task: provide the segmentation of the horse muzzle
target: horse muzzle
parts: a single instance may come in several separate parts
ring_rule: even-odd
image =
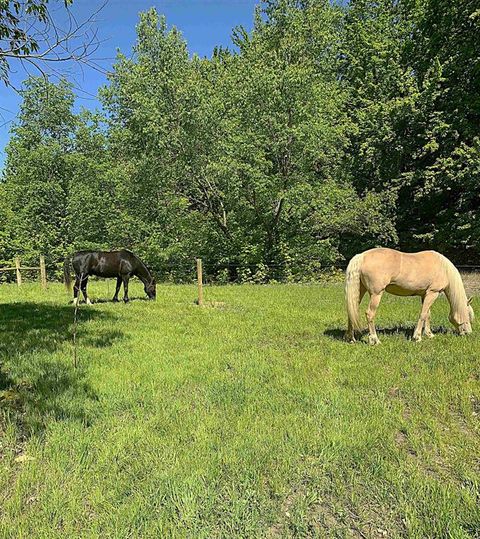
[[[463,335],[467,335],[472,333],[472,328],[470,323],[467,323],[460,325],[458,329],[459,334],[463,336]]]

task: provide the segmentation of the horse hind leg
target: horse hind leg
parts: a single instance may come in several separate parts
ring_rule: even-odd
[[[87,292],[88,276],[84,278],[81,283],[81,290],[83,294],[85,301],[87,305],[91,305],[92,303],[88,297]]]
[[[112,301],[114,302],[118,302],[118,296],[121,286],[122,282],[122,278],[121,277],[117,277],[117,280],[115,293]]]
[[[376,314],[383,292],[383,290],[379,293],[371,293],[369,304],[366,312],[366,316],[368,325],[369,333],[369,344],[372,345],[380,344],[380,341],[377,335],[375,326],[374,321]]]

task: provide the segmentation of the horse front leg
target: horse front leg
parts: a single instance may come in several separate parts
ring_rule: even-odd
[[[372,345],[380,344],[380,341],[377,335],[375,326],[374,321],[376,314],[383,292],[382,290],[381,292],[376,294],[372,293],[370,299],[366,314],[369,332],[369,344]]]
[[[415,328],[413,336],[413,340],[418,342],[421,341],[422,331],[425,325],[425,334],[430,337],[434,335],[431,332],[429,323],[430,309],[433,303],[437,298],[439,294],[438,292],[427,292],[422,298],[422,308],[419,319]],[[429,331],[427,333],[427,326]],[[427,325],[428,320],[428,327]]]
[[[122,276],[122,277],[124,288],[124,302],[127,303],[129,302],[128,292],[129,276],[127,275]]]
[[[431,330],[430,324],[431,310],[429,309],[427,316],[425,320],[424,329],[424,333],[427,338],[432,338],[435,336]]]
[[[121,286],[122,282],[122,278],[121,277],[117,277],[117,280],[115,293],[113,298],[113,302],[118,302],[118,296]]]

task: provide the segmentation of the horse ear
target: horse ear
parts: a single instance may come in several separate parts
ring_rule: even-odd
[[[467,304],[470,305],[472,303],[473,297],[474,296],[472,296],[468,298],[468,300]]]

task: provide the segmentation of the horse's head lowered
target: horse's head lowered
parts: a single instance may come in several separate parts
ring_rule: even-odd
[[[467,319],[462,319],[457,315],[451,315],[450,320],[455,327],[458,331],[460,335],[463,335],[472,333],[472,323],[474,320],[474,313],[473,309],[471,305],[472,297],[470,297],[467,302],[466,309],[467,315]]]
[[[149,284],[145,284],[144,286],[144,290],[147,295],[149,299],[156,299],[156,282],[154,278],[153,277],[151,281]]]

